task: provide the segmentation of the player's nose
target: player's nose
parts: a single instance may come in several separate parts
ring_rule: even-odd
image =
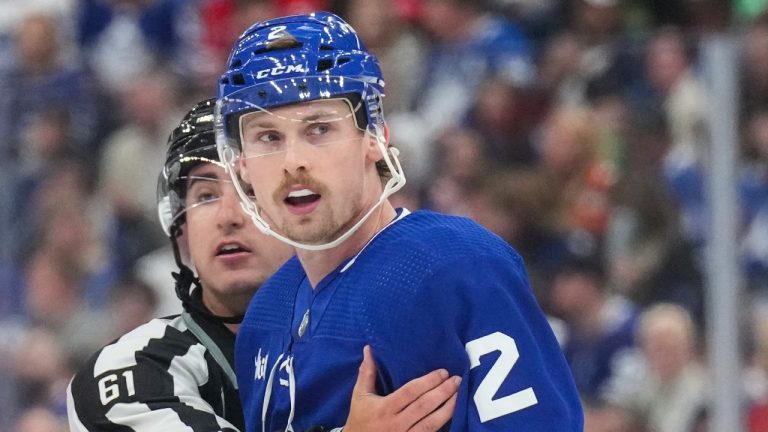
[[[220,228],[230,229],[235,227],[239,227],[243,225],[246,217],[242,209],[240,199],[233,187],[228,189],[232,189],[224,192],[219,200],[219,203],[217,211],[217,226]]]
[[[308,150],[310,146],[305,142],[299,138],[289,138],[287,141],[285,154],[283,162],[285,170],[290,173],[295,173],[303,169],[307,169],[309,165]]]

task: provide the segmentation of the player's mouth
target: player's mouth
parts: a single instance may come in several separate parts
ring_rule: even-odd
[[[225,242],[218,245],[216,249],[216,256],[221,258],[230,259],[235,259],[240,258],[250,253],[251,251],[250,249],[238,242]]]
[[[321,197],[321,195],[308,188],[297,188],[289,192],[284,200],[284,202],[290,212],[296,215],[305,215],[313,211],[317,206]]]

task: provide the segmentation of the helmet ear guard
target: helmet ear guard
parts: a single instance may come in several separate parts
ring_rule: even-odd
[[[164,196],[159,199],[157,205],[158,213],[158,217],[161,227],[166,235],[170,238],[172,235],[171,230],[174,223],[173,211],[171,207],[171,198],[168,196]]]

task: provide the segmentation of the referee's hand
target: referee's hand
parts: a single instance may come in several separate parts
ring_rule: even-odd
[[[343,430],[347,432],[368,432],[375,431],[398,432],[402,431],[423,432],[436,431],[448,422],[452,417],[461,380],[458,376],[450,377],[446,369],[439,369],[411,381],[387,396],[376,395],[376,366],[369,346],[365,346],[361,365],[352,396],[349,416]]]

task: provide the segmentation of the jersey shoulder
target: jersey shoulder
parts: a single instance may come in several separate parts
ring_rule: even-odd
[[[169,361],[181,352],[187,352],[190,346],[199,343],[192,333],[188,331],[180,316],[176,315],[164,318],[156,318],[138,327],[105,346],[95,353],[75,377],[88,378],[96,378],[110,371],[127,369],[137,366],[137,358],[151,350],[152,355],[148,358],[158,362]]]
[[[334,294],[344,305],[359,305],[355,314],[344,311],[339,316],[350,316],[349,320],[358,320],[348,325],[380,330],[379,322],[400,323],[407,326],[420,316],[430,316],[434,319],[451,317],[453,311],[466,311],[470,306],[477,307],[486,299],[502,295],[509,297],[511,291],[527,291],[524,268],[520,257],[506,242],[469,218],[444,215],[427,211],[417,211],[405,217],[391,226],[364,250],[347,272],[343,280],[344,287]],[[398,323],[388,327],[395,328]]]
[[[67,409],[72,431],[99,430],[143,430],[149,424],[163,421],[164,430],[211,430],[236,431],[242,424],[242,416],[236,388],[216,362],[206,347],[187,326],[182,316],[151,320],[104,347],[93,355],[75,375],[69,385]],[[211,339],[218,340],[216,335],[207,333]],[[220,339],[217,343],[232,343]]]
[[[379,248],[387,251],[395,259],[408,260],[415,259],[406,252],[410,250],[437,261],[462,261],[469,257],[496,256],[519,261],[520,257],[508,243],[470,218],[442,214],[425,210],[414,212],[393,225],[383,238]],[[396,248],[400,253],[393,253]]]

